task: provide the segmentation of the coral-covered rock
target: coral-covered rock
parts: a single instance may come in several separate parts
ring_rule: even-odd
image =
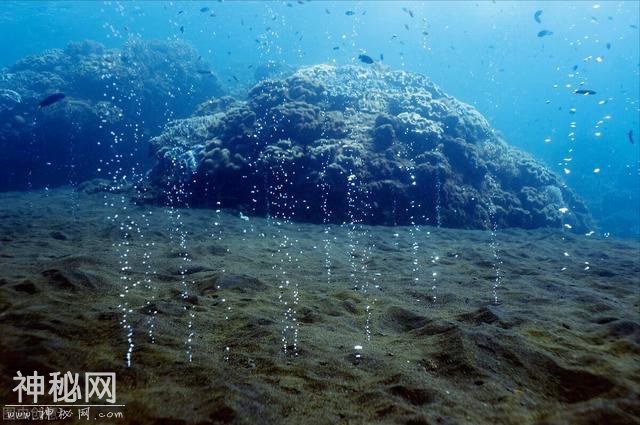
[[[221,85],[191,47],[181,42],[145,42],[132,37],[121,49],[108,49],[98,43],[87,41],[69,44],[66,48],[49,50],[41,54],[24,58],[0,73],[0,190],[17,189],[75,182],[96,176],[100,167],[102,176],[110,169],[146,161],[147,148],[142,145],[152,134],[157,134],[168,120],[190,115],[198,104],[204,100],[222,93]],[[38,103],[55,91],[67,94],[64,100],[44,108],[38,108]]]
[[[320,65],[301,69],[287,79],[262,81],[251,90],[245,102],[226,102],[227,109],[214,105],[201,111],[211,114],[170,123],[162,135],[151,140],[156,162],[150,179],[158,201],[168,201],[169,193],[163,188],[180,181],[190,205],[235,207],[248,213],[273,215],[298,220],[384,224],[438,223],[450,227],[485,229],[494,225],[524,227],[563,226],[582,231],[593,226],[585,204],[558,177],[529,155],[506,144],[475,109],[449,96],[423,76],[400,71],[388,72],[370,67]]]

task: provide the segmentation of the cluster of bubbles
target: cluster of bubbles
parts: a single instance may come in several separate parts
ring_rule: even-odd
[[[293,356],[298,356],[298,344],[299,324],[297,315],[300,293],[298,280],[293,271],[299,268],[299,259],[297,253],[298,239],[291,232],[292,221],[298,201],[293,194],[291,187],[295,172],[286,170],[283,163],[285,159],[282,152],[271,154],[267,172],[269,176],[269,182],[267,191],[270,209],[268,213],[271,218],[271,222],[275,230],[274,239],[277,249],[273,255],[274,259],[273,269],[280,280],[278,301],[284,307],[283,320],[283,326],[281,338],[283,352],[287,355],[290,351]]]

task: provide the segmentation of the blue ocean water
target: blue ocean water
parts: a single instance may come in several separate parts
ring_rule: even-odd
[[[317,1],[263,2],[204,1],[188,2],[46,1],[28,2],[4,1],[0,10],[0,67],[8,66],[28,55],[40,54],[47,49],[64,47],[70,42],[91,39],[110,47],[121,47],[131,36],[149,40],[183,40],[192,45],[231,91],[239,91],[254,84],[254,68],[271,61],[296,67],[317,64],[359,64],[358,55],[365,53],[393,69],[425,74],[449,94],[476,107],[511,144],[533,154],[561,176],[587,203],[603,233],[638,238],[640,226],[640,170],[639,85],[640,62],[639,23],[640,4],[636,1],[524,2],[489,1],[451,2],[331,2]],[[595,95],[584,96],[573,93],[578,88],[593,90]],[[538,10],[540,23],[533,17]],[[551,34],[539,36],[544,29]]]
[[[640,424],[640,89],[640,1],[630,1],[230,1],[33,1],[0,1],[0,398],[4,419],[41,415],[59,401],[60,420],[72,412],[120,423],[401,424]],[[100,371],[104,391],[87,374]],[[38,373],[53,377],[36,386]]]

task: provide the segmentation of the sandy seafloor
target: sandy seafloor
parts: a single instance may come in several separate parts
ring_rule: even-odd
[[[237,213],[192,209],[178,211],[186,237],[182,248],[179,235],[171,232],[166,208],[130,205],[128,195],[89,194],[62,189],[43,192],[1,194],[0,204],[0,403],[16,403],[15,371],[48,373],[55,371],[116,371],[118,404],[125,404],[124,419],[100,422],[125,423],[363,424],[368,423],[442,424],[640,424],[640,245],[634,242],[564,234],[557,230],[498,229],[502,284],[498,289],[498,304],[492,303],[495,268],[490,232],[421,227],[415,237],[419,245],[421,281],[414,281],[411,227],[371,227],[367,237],[334,226],[329,252],[333,266],[331,280],[327,281],[323,225],[297,224],[279,226],[262,218],[240,219]],[[127,240],[131,282],[151,278],[151,285],[135,287],[124,297],[132,310],[128,318],[134,329],[132,367],[126,368],[127,341],[118,307],[123,280],[118,246],[124,239],[117,223],[106,218],[116,213],[142,224],[143,230]],[[290,298],[297,284],[298,356],[284,355],[281,342],[285,307],[279,297]],[[377,280],[378,290],[371,284],[368,291],[355,290],[347,249],[351,241],[358,251],[374,242],[370,254],[353,257],[358,267],[365,263],[368,275],[359,282]],[[191,312],[193,316],[192,363],[188,363],[185,346]],[[289,257],[277,249],[285,234],[294,246]],[[430,302],[432,273],[437,270],[437,304]],[[362,360],[356,365],[353,346],[363,344]],[[147,331],[155,310],[153,344]],[[287,272],[289,288],[280,288],[283,269]],[[436,267],[428,263],[432,253],[441,257]],[[146,243],[149,255],[146,265],[141,262]],[[364,335],[368,316],[371,340]],[[189,263],[184,280],[180,268]],[[185,281],[188,297],[182,296]]]

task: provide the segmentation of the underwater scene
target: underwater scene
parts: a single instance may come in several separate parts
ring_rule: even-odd
[[[190,424],[568,424],[595,425],[640,424],[640,1],[219,1],[84,1],[4,1],[0,3],[0,396],[3,423]]]

